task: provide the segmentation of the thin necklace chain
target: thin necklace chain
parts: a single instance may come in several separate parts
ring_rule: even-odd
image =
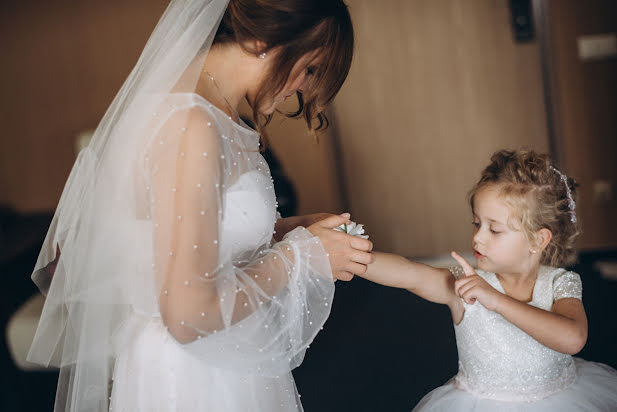
[[[214,85],[217,90],[219,94],[223,99],[228,107],[228,108],[232,114],[232,115],[236,117],[236,119],[232,119],[236,121],[239,119],[239,113],[233,107],[225,96],[222,92],[214,77],[208,71],[204,70],[204,72],[210,79]]]

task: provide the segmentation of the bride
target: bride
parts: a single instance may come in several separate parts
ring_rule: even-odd
[[[350,280],[354,273],[364,273],[371,260],[371,242],[330,229],[349,221],[349,215],[312,215],[282,219],[276,211],[275,195],[268,167],[259,151],[259,137],[277,105],[297,93],[301,107],[295,115],[303,117],[311,131],[327,126],[322,111],[339,90],[349,70],[353,49],[353,28],[343,0],[172,0],[134,69],[100,123],[90,145],[82,151],[70,175],[35,268],[33,279],[47,296],[45,305],[28,360],[60,368],[55,411],[288,411],[303,410],[290,371],[302,362],[305,351],[328,317],[336,279]],[[250,105],[257,131],[250,128],[238,117],[237,106],[244,97]]]

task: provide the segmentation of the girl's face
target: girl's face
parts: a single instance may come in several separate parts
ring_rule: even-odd
[[[279,105],[286,101],[287,98],[305,90],[308,85],[315,75],[319,64],[316,51],[305,55],[296,62],[286,83],[282,90],[277,94],[269,98],[264,100],[259,110],[261,114],[268,115],[272,114]]]
[[[537,260],[536,255],[531,253],[532,246],[522,230],[517,227],[512,227],[516,221],[513,217],[511,208],[500,195],[499,187],[494,186],[487,186],[478,190],[474,196],[473,209],[473,232],[472,245],[479,269],[496,273],[521,274],[532,269]]]

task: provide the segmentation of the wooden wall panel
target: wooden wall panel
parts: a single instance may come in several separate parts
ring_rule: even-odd
[[[552,111],[555,124],[556,144],[565,171],[580,182],[578,210],[583,226],[583,232],[579,244],[580,249],[617,249],[617,162],[617,61],[616,57],[593,61],[583,61],[578,58],[577,37],[583,35],[617,33],[617,3],[613,0],[590,0],[583,2],[572,0],[552,0],[545,2],[547,18],[548,65],[552,95]],[[613,199],[600,203],[594,199],[593,186],[599,180],[611,182],[613,189]]]
[[[515,44],[511,31],[508,2],[499,0],[412,0],[348,0],[357,35],[357,50],[349,79],[335,102],[334,117],[342,151],[343,179],[353,218],[365,224],[378,249],[414,256],[446,252],[452,249],[469,249],[471,228],[466,195],[495,149],[526,146],[547,152],[548,146],[538,43]]]

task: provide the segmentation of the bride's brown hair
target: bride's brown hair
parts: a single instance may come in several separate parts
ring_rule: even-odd
[[[302,93],[298,93],[299,107],[296,112],[286,115],[290,117],[304,117],[310,131],[325,129],[329,123],[323,112],[327,104],[333,100],[347,76],[351,65],[354,43],[354,34],[351,20],[346,4],[341,0],[230,0],[229,4],[212,44],[219,44],[234,42],[245,47],[253,41],[259,41],[266,45],[264,50],[246,50],[256,55],[277,48],[278,52],[275,56],[267,79],[262,85],[251,105],[253,110],[253,120],[259,132],[271,121],[272,115],[260,116],[257,110],[264,99],[283,90],[297,61],[307,53],[318,52],[320,63],[312,78],[310,85]],[[313,122],[317,119],[316,128]]]

